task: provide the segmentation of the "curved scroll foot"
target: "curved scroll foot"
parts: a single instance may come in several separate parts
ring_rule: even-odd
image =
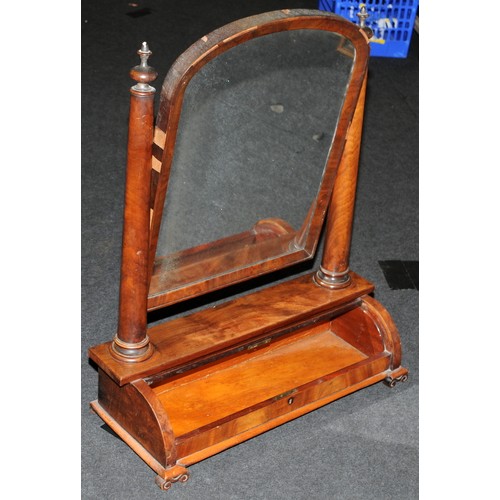
[[[173,483],[170,481],[165,479],[160,476],[156,476],[155,481],[155,482],[160,489],[164,491],[166,491],[170,489]]]
[[[164,474],[156,476],[155,481],[157,485],[161,490],[166,491],[170,489],[174,483],[179,482],[184,483],[188,481],[190,475],[189,471],[185,468],[180,466],[176,466],[171,469],[165,470]]]
[[[401,367],[393,371],[384,379],[384,383],[390,387],[391,389],[395,386],[397,382],[406,382],[408,379],[408,370],[404,368]]]

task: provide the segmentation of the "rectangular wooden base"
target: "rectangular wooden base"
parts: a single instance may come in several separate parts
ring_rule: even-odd
[[[281,423],[292,419],[310,410],[307,406],[316,407],[343,395],[345,390],[363,383],[366,378],[383,372],[389,367],[389,354],[381,353],[371,358],[334,334],[330,328],[329,321],[282,339],[255,352],[249,352],[235,358],[206,367],[171,381],[165,381],[152,389],[168,415],[176,441],[178,456],[187,464],[210,451],[224,449],[246,436],[250,437]]]
[[[313,322],[326,315],[332,317],[337,309],[353,308],[358,298],[373,291],[373,285],[355,273],[351,273],[352,286],[337,290],[330,290],[314,284],[312,273],[287,282],[276,285],[185,317],[178,318],[149,328],[148,333],[155,351],[152,357],[140,363],[124,363],[114,358],[110,351],[110,342],[92,347],[89,351],[89,357],[117,383],[123,385],[139,378],[145,378],[162,373],[188,369],[199,363],[229,355],[241,349],[251,348],[255,344],[270,337],[290,332],[307,322]]]
[[[386,370],[379,371],[380,367],[387,367],[387,359],[380,361],[380,357],[374,364],[380,366],[375,369],[376,374],[340,389],[339,386],[345,386],[342,381],[334,376],[324,384],[320,381],[316,381],[317,386],[315,391],[318,398],[306,403],[307,393],[302,396],[302,407],[296,399],[297,393],[296,391],[285,400],[288,409],[283,402],[280,406],[287,410],[273,416],[266,411],[265,406],[258,409],[245,419],[244,415],[239,417],[239,429],[235,429],[236,433],[227,435],[219,441],[213,442],[214,435],[205,432],[203,437],[198,440],[198,445],[205,439],[213,443],[197,449],[193,444],[194,439],[176,440],[180,446],[176,466],[187,467],[274,428],[301,416],[360,389],[379,382],[387,378]],[[160,464],[154,456],[99,404],[99,400],[91,402],[91,407],[112,430],[136,453],[143,459],[145,463],[159,475],[163,477],[169,476],[170,467]],[[225,428],[231,427],[230,418],[226,423]],[[348,371],[343,371],[344,379],[348,376]],[[185,451],[190,446],[190,452],[181,452],[183,447]],[[331,392],[336,385],[338,390]],[[369,368],[370,361],[364,368]]]
[[[140,366],[120,367],[115,360],[106,365],[106,346],[99,346],[92,352],[102,364],[99,368],[99,398],[91,406],[111,428],[158,473],[162,487],[174,481],[187,479],[186,467],[355,391],[384,379],[391,379],[391,375],[406,376],[406,370],[399,367],[399,337],[390,317],[380,304],[365,294],[373,287],[354,274],[353,284],[346,289],[334,291],[322,289],[307,276],[236,300],[222,306],[166,323],[157,330],[157,358]],[[182,357],[176,347],[180,332],[184,334],[187,352],[199,348],[198,355]],[[286,308],[283,302],[270,300],[283,295],[298,299]],[[167,357],[167,344],[173,349]]]

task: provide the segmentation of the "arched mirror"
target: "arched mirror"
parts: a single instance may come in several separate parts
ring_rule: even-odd
[[[347,115],[346,94],[353,76],[356,62],[356,48],[346,36],[320,25],[317,30],[298,26],[276,26],[269,32],[254,37],[242,36],[222,41],[212,34],[212,39],[201,40],[192,52],[199,59],[189,61],[189,54],[177,61],[164,82],[157,131],[164,126],[165,115],[169,114],[167,136],[160,143],[163,149],[170,140],[169,150],[157,163],[160,177],[152,218],[152,270],[148,305],[152,309],[293,264],[313,257],[329,199],[345,135],[345,126],[338,128],[342,114]],[[359,81],[353,83],[354,93],[359,89]]]

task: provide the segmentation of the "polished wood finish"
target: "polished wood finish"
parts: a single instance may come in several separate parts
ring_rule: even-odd
[[[163,491],[189,478],[188,466],[369,385],[384,381],[390,386],[407,379],[408,372],[401,364],[401,348],[398,330],[385,308],[371,296],[375,286],[349,270],[349,252],[366,84],[367,38],[356,26],[336,16],[310,11],[280,11],[237,21],[203,38],[178,59],[165,80],[153,145],[152,92],[145,91],[155,72],[138,68],[131,73],[140,83],[132,90],[118,334],[114,340],[91,348],[88,355],[99,367],[99,397],[90,406],[157,474],[156,482]],[[168,258],[154,262],[156,245],[185,87],[199,68],[224,51],[251,38],[282,30],[305,28],[335,31],[351,41],[356,52],[356,61],[319,194],[300,232],[302,251],[244,268],[251,242],[273,246],[288,244],[294,231],[280,219],[265,219],[249,230],[172,256],[181,265],[168,277]],[[150,327],[146,323],[148,311],[313,257],[319,232],[329,204],[325,253],[319,273],[306,274],[250,293],[225,303]],[[241,270],[223,274],[230,260],[243,264]],[[183,287],[186,276],[198,283]],[[164,281],[177,288],[169,291]],[[344,43],[338,50],[350,51]],[[315,230],[303,230],[307,224]]]
[[[256,224],[252,230],[188,249],[170,254],[156,259],[153,274],[151,278],[148,301],[148,311],[154,310],[165,306],[166,299],[170,304],[196,296],[200,294],[200,284],[205,282],[206,276],[211,276],[211,289],[221,288],[227,281],[225,273],[228,267],[241,268],[231,274],[233,283],[241,281],[248,278],[248,262],[262,262],[250,267],[273,271],[281,268],[285,265],[295,262],[298,256],[306,259],[312,256],[303,250],[289,251],[290,246],[295,239],[295,234],[293,230],[286,231],[283,225],[279,226],[264,222]],[[278,260],[268,259],[268,255],[277,255],[278,253],[284,256]]]
[[[343,154],[339,167],[326,222],[325,244],[321,266],[316,278],[319,284],[333,288],[347,286],[349,282],[349,260],[353,218],[355,201],[360,147],[362,132],[367,77],[365,75],[360,95],[357,104],[353,119],[349,128]]]
[[[386,310],[375,300],[365,295],[349,310],[340,314],[334,309],[314,322],[306,321],[288,334],[262,342],[253,349],[245,349],[213,362],[183,370],[165,372],[162,376],[136,380],[121,387],[101,370],[100,377],[99,401],[93,403],[93,408],[157,472],[159,466],[167,471],[176,466],[185,467],[366,386],[385,380],[401,379],[407,375],[407,370],[397,365],[397,352],[393,346],[399,343],[399,335]],[[199,313],[191,315],[192,323],[196,325]],[[322,290],[309,279],[309,286]]]
[[[135,453],[152,469],[157,473],[156,484],[163,490],[168,490],[176,482],[186,482],[190,475],[187,468],[178,464],[171,466],[164,466],[136,439],[111,415],[107,411],[97,400],[91,403],[91,408]],[[171,453],[171,448],[168,448],[168,453]]]
[[[250,352],[218,364],[216,369],[210,366],[169,382],[165,382],[153,390],[164,407],[169,409],[169,414],[175,434],[184,438],[198,433],[200,429],[219,427],[233,414],[245,414],[248,408],[258,405],[264,401],[277,400],[294,395],[298,392],[298,388],[322,377],[327,373],[332,373],[366,359],[367,357],[331,332],[328,328],[328,322],[296,333],[291,337],[278,339],[273,345],[269,344],[257,354]]]
[[[200,312],[163,323],[149,328],[148,334],[155,349],[153,356],[147,360],[136,364],[124,364],[110,355],[109,342],[91,348],[89,352],[90,358],[98,364],[115,382],[122,385],[142,377],[185,369],[191,369],[199,363],[208,362],[241,349],[252,349],[255,344],[269,336],[276,337],[290,332],[306,322],[313,323],[325,315],[331,317],[353,307],[357,299],[373,291],[374,285],[353,273],[351,286],[341,290],[330,290],[316,285],[313,280],[313,274],[308,274],[233,300],[213,308],[209,308]]]
[[[147,313],[149,240],[151,168],[154,110],[154,97],[155,89],[148,84],[156,78],[155,70],[147,65],[147,59],[151,53],[144,42],[142,49],[137,52],[141,57],[141,64],[131,69],[130,76],[138,82],[130,90],[129,134],[128,141],[122,252],[119,306],[118,331],[112,345],[112,354],[122,360],[139,362],[153,354],[147,335]]]
[[[120,421],[124,429],[131,437],[137,441],[161,464],[166,467],[176,464],[176,457],[174,451],[174,436],[167,415],[152,393],[148,385],[140,379],[121,387],[111,380],[101,369],[99,375],[99,389],[98,398],[99,404],[109,415],[113,415],[115,420]],[[140,415],[141,419],[140,426],[134,424],[135,415]]]
[[[366,38],[357,26],[329,13],[301,9],[272,12],[239,20],[216,30],[195,43],[176,60],[166,77],[162,87],[156,127],[159,139],[155,141],[154,163],[161,161],[154,198],[151,227],[150,272],[152,276],[148,305],[150,310],[165,306],[193,296],[199,295],[273,271],[313,257],[317,246],[319,235],[330,200],[338,166],[341,158],[347,131],[352,120],[366,72],[369,51]],[[232,270],[233,260],[219,260],[218,267],[227,271],[212,277],[207,273],[203,280],[192,283],[182,274],[175,281],[175,288],[162,288],[165,268],[156,254],[157,243],[173,157],[177,132],[185,91],[191,79],[203,66],[220,54],[241,43],[276,32],[301,29],[313,29],[335,32],[347,38],[352,44],[356,52],[349,85],[338,121],[335,136],[327,159],[325,171],[316,200],[298,238],[303,248],[287,254]],[[204,267],[201,257],[199,266]]]

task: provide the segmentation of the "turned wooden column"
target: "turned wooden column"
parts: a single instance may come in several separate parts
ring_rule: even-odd
[[[366,90],[366,74],[363,83],[353,118],[347,134],[344,150],[339,166],[330,204],[326,224],[325,244],[321,266],[315,276],[315,281],[322,286],[330,288],[342,288],[350,285],[349,266],[349,260],[353,219],[358,171],[359,156],[363,122],[364,106]]]
[[[152,156],[154,102],[155,89],[148,84],[157,78],[157,72],[146,63],[152,53],[145,41],[138,53],[142,62],[130,71],[131,78],[137,82],[131,89],[125,196],[120,289],[118,328],[117,333],[111,345],[111,351],[118,359],[129,362],[138,362],[148,358],[154,353],[147,334],[148,259],[149,251],[151,166]]]

